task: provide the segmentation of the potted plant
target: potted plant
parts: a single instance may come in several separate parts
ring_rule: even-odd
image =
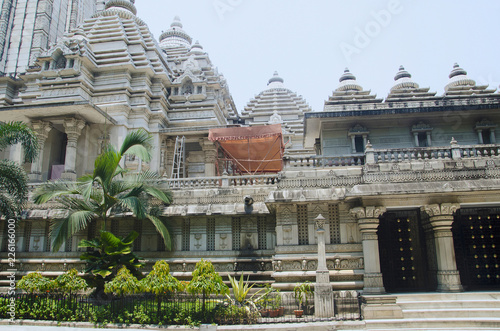
[[[298,305],[298,309],[294,311],[296,317],[299,318],[303,315],[304,311],[304,306],[307,306],[307,297],[311,292],[312,294],[311,283],[308,281],[305,282],[300,284],[296,284],[294,288],[294,297]],[[305,303],[305,305],[302,304]]]

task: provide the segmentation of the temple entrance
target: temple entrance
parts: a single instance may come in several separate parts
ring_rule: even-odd
[[[378,230],[381,271],[383,275],[384,285],[387,292],[404,292],[427,291],[435,290],[436,286],[436,281],[434,268],[429,268],[427,246],[419,210],[407,210],[403,211],[390,211],[385,213],[381,218]]]
[[[464,208],[458,210],[455,216],[454,223],[452,228],[456,255],[457,267],[459,271],[462,284],[465,290],[473,290],[500,289],[500,208]]]

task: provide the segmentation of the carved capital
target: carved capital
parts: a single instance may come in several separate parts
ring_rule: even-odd
[[[48,137],[48,135],[52,128],[52,124],[50,122],[40,121],[34,121],[30,123],[33,130],[36,134],[38,138],[41,142],[45,141]]]
[[[357,207],[350,210],[350,213],[354,215],[357,219],[374,218],[376,219],[386,212],[386,208],[381,206],[369,206],[367,207]]]
[[[67,133],[68,140],[77,140],[80,135],[82,130],[85,126],[85,122],[82,120],[77,119],[73,118],[66,118],[63,123],[65,130],[66,135]]]
[[[429,217],[440,216],[451,216],[460,208],[460,204],[456,203],[444,203],[440,204],[425,205],[421,209],[429,215]]]

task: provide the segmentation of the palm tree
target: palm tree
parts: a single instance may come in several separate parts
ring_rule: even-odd
[[[77,232],[85,229],[92,222],[103,219],[103,230],[105,230],[108,219],[121,213],[130,212],[138,219],[149,219],[163,238],[166,249],[171,250],[171,241],[169,231],[165,224],[158,216],[158,208],[151,206],[149,198],[155,198],[166,204],[171,204],[171,192],[160,190],[156,186],[160,177],[156,173],[149,171],[138,173],[130,173],[119,165],[125,155],[132,155],[146,162],[151,159],[152,137],[145,130],[142,129],[128,133],[118,151],[111,144],[96,158],[93,173],[80,177],[76,182],[60,181],[48,182],[38,188],[34,193],[33,200],[38,204],[42,204],[52,200],[59,202],[70,212],[66,218],[54,220],[51,225],[50,234],[53,250],[57,251],[66,240]]]
[[[8,160],[0,160],[0,214],[10,218],[18,216],[24,207],[28,197],[28,178],[23,168],[15,162]],[[26,162],[31,162],[36,158],[38,150],[38,140],[35,133],[31,130],[27,124],[20,122],[12,122],[6,123],[0,122],[0,151],[11,145],[19,143],[23,146],[24,154],[24,158]]]

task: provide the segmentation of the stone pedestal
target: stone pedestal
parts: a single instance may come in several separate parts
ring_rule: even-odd
[[[316,317],[330,317],[334,316],[334,308],[333,293],[329,277],[329,272],[327,268],[326,261],[325,238],[325,232],[324,228],[325,222],[325,218],[320,214],[316,219],[318,246],[318,265],[316,273],[315,294],[314,298],[315,314]]]
[[[377,230],[379,223],[378,217],[383,214],[386,210],[384,207],[358,207],[350,210],[357,217],[359,226],[362,236],[363,254],[365,266],[364,271],[364,283],[363,294],[380,294],[385,293],[385,289],[383,285],[383,279],[380,267],[380,261]]]
[[[51,123],[42,121],[33,121],[31,124],[33,130],[36,134],[38,138],[39,148],[38,156],[31,165],[31,171],[29,175],[29,181],[43,181],[42,171],[42,167],[44,156],[44,148],[45,142],[48,137],[49,132],[51,131],[52,127]]]
[[[451,229],[453,222],[453,213],[460,207],[459,204],[443,203],[424,206],[422,209],[429,215],[429,222],[434,233],[434,237],[436,252],[436,258],[438,270],[437,275],[438,291],[447,292],[456,292],[463,291],[458,270],[457,271],[454,245],[453,240],[453,235]]]
[[[85,126],[85,122],[83,121],[72,118],[70,119],[65,119],[63,125],[64,123],[65,132],[67,136],[67,141],[64,172],[61,176],[62,179],[73,181],[77,180],[76,170],[77,148],[77,141],[80,135],[82,130]]]
[[[385,296],[364,296],[363,299],[362,309],[363,313],[363,318],[367,320],[370,319],[402,319],[403,317],[402,309],[396,302],[397,297],[384,295]]]

